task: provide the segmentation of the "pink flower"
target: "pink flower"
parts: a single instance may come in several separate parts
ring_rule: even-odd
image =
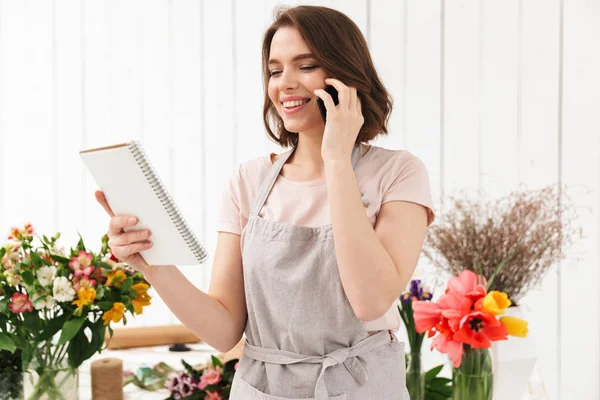
[[[222,400],[222,397],[220,396],[218,392],[215,392],[207,391],[206,396],[205,394],[204,400]]]
[[[79,292],[79,289],[83,287],[86,288],[92,288],[96,285],[96,281],[92,279],[89,279],[86,275],[79,277],[74,277],[73,282],[73,289],[77,292]]]
[[[240,361],[236,362],[235,367],[234,365],[234,370],[237,371],[239,363],[239,362]]]
[[[27,311],[31,312],[33,309],[31,301],[26,294],[14,293],[11,299],[9,306],[10,311],[14,313],[23,313]]]
[[[479,276],[472,271],[468,270],[464,270],[456,277],[452,277],[448,283],[446,293],[453,292],[470,298],[474,302],[483,297],[487,294],[485,287],[487,283],[483,276]]]
[[[69,264],[70,268],[74,271],[74,275],[78,277],[83,275],[88,276],[93,272],[94,268],[91,264],[93,257],[93,255],[82,250],[81,250],[77,256],[72,258]]]
[[[216,384],[221,381],[221,369],[218,365],[215,369],[209,368],[204,372],[200,378],[200,382],[198,384],[198,389],[203,389],[207,386]]]

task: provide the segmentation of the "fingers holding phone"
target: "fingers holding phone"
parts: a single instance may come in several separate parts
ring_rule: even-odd
[[[339,99],[338,92],[332,85],[328,85],[325,87],[325,91],[331,95],[333,102],[336,107],[339,103]],[[319,97],[317,97],[317,104],[319,108],[323,122],[326,123],[326,118],[327,110],[323,100]]]

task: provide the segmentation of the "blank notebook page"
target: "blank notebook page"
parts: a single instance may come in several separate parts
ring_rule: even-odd
[[[136,226],[125,228],[125,231],[145,229],[149,229],[151,233],[150,239],[154,246],[140,253],[149,265],[191,265],[203,263],[209,256],[187,224],[150,162],[138,141],[123,144],[81,151],[80,156],[99,187],[104,193],[108,203],[115,215],[131,215],[139,218]]]

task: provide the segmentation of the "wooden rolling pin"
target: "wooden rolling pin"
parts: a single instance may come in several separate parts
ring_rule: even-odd
[[[143,327],[125,328],[120,328],[114,329],[113,337],[109,339],[108,331],[105,336],[108,349],[124,349],[136,347],[141,347],[165,345],[169,345],[179,343],[198,343],[202,341],[183,325],[168,325],[164,326]]]

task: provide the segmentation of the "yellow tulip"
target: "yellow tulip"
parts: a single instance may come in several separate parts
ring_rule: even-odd
[[[484,297],[483,302],[483,310],[491,314],[496,315],[503,314],[506,308],[512,304],[508,297],[506,293],[497,291],[491,291]]]
[[[498,320],[505,326],[507,330],[509,335],[523,338],[527,336],[528,330],[528,322],[519,318],[514,317],[510,316],[504,316]]]
[[[108,325],[111,321],[116,323],[120,321],[123,317],[125,312],[125,305],[120,302],[115,302],[110,310],[106,311],[102,317],[103,321],[104,321],[104,325]]]

